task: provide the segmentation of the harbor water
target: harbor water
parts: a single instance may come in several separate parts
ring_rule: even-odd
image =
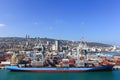
[[[36,73],[30,72],[32,73],[28,72],[10,72],[7,70],[0,70],[0,80],[119,80],[120,78],[120,72],[119,70],[104,72],[89,72],[75,73]]]

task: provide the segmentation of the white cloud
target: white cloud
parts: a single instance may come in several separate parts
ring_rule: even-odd
[[[7,25],[0,23],[0,27],[5,27]]]
[[[49,30],[53,30],[53,27],[48,27]]]
[[[81,22],[81,24],[85,24],[85,22]]]
[[[55,24],[63,24],[63,20],[55,20]]]
[[[35,25],[39,24],[37,23],[39,22],[34,22]]]

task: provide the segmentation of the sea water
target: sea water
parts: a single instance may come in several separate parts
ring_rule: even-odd
[[[27,72],[11,72],[7,70],[0,70],[0,80],[120,80],[120,70],[109,71],[105,72],[87,72],[73,73],[41,73]]]

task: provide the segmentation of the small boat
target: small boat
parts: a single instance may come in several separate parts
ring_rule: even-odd
[[[88,72],[101,71],[112,71],[113,65],[104,65],[100,67],[90,67],[76,68],[47,68],[43,67],[39,68],[27,67],[11,66],[6,66],[6,69],[12,71],[26,72]]]

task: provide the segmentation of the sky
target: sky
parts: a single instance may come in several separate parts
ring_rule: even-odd
[[[0,0],[0,37],[25,37],[26,34],[30,35],[30,37],[40,37],[44,38],[44,37],[57,39],[61,39],[77,41],[81,39],[83,36],[86,41],[96,42],[111,43],[115,43],[120,44],[120,0]]]

